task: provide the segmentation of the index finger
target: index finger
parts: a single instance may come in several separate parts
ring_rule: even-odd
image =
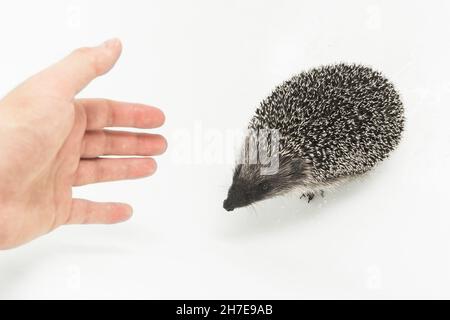
[[[87,118],[87,130],[98,130],[107,127],[130,127],[147,129],[160,127],[165,121],[165,115],[161,110],[155,107],[137,103],[123,102],[104,99],[79,99],[75,101],[85,110]]]

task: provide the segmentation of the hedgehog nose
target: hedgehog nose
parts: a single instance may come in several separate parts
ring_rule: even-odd
[[[233,211],[234,209],[234,208],[228,198],[224,200],[223,204],[223,208],[228,211]]]

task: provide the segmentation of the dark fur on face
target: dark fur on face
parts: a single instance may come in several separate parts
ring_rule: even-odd
[[[280,157],[279,162],[279,168],[276,173],[269,175],[261,174],[262,164],[238,164],[235,169],[232,184],[228,191],[228,195],[223,204],[224,209],[231,211],[237,208],[247,206],[255,202],[259,201],[283,194],[291,190],[292,188],[301,184],[305,177],[305,164],[299,159]]]

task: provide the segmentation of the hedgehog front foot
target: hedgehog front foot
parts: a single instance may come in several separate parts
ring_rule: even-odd
[[[307,201],[308,203],[314,199],[315,195],[313,192],[306,192],[308,193],[304,193],[300,196],[300,200],[301,199],[305,197],[307,198]]]

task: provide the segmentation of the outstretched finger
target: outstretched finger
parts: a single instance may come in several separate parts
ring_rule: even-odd
[[[164,123],[165,119],[164,113],[159,109],[155,107],[142,104],[116,101],[105,99],[79,99],[75,101],[84,108],[87,116],[87,130],[98,130],[107,127],[128,127],[143,128],[147,129],[159,127]]]
[[[155,160],[151,158],[98,158],[94,159],[84,159],[80,161],[75,177],[73,185],[77,186],[101,182],[121,180],[141,178],[152,175],[155,171],[157,166]]]
[[[158,134],[137,133],[131,132],[104,130],[96,130],[92,131],[87,131],[83,139],[81,158],[94,158],[107,155],[128,156],[153,156],[163,154],[167,147],[167,143],[165,138]]]
[[[73,199],[72,202],[71,212],[66,224],[112,224],[122,222],[128,220],[132,215],[132,208],[128,204],[118,203],[102,203],[90,201],[82,199]]]

